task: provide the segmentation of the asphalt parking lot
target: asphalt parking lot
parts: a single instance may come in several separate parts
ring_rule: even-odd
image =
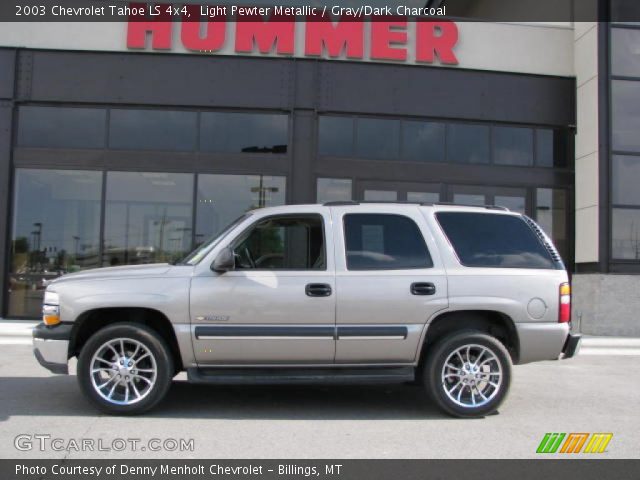
[[[637,411],[640,394],[640,340],[622,341],[612,347],[606,340],[584,348],[578,357],[565,361],[540,363],[515,367],[511,393],[498,414],[479,420],[457,420],[443,415],[425,400],[419,388],[414,386],[328,387],[215,387],[190,385],[178,378],[174,383],[167,399],[155,410],[143,417],[111,417],[95,412],[81,396],[74,376],[53,376],[38,365],[26,338],[0,338],[0,457],[5,458],[263,458],[519,458],[536,457],[535,450],[546,432],[612,432],[613,437],[605,453],[574,455],[603,458],[640,458],[640,416]],[[192,439],[193,451],[153,451],[145,447],[153,439]],[[74,442],[81,443],[83,438],[95,441],[94,448],[113,448],[115,439],[133,439],[137,450],[75,451]],[[32,450],[20,450],[14,445],[19,434],[31,439]],[[47,451],[39,451],[39,441],[46,443]],[[62,449],[50,449],[53,438]],[[38,440],[34,435],[49,435],[44,440]]]

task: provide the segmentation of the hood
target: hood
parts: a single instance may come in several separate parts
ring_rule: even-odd
[[[173,266],[165,263],[163,264],[153,264],[113,267],[92,269],[65,275],[58,278],[51,282],[52,285],[63,283],[69,281],[92,280],[113,279],[139,277],[156,277],[165,275]]]

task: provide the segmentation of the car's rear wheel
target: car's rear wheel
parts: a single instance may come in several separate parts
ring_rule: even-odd
[[[437,342],[428,352],[424,370],[424,382],[432,399],[438,407],[450,415],[458,417],[481,417],[495,412],[507,396],[511,379],[511,360],[508,352],[502,343],[492,336],[480,332],[466,331],[450,335]]]
[[[165,396],[169,388],[173,374],[173,364],[169,349],[163,339],[154,331],[146,326],[126,323],[118,323],[103,328],[90,337],[82,349],[78,359],[77,375],[81,389],[90,401],[102,411],[111,414],[137,414],[151,409]]]

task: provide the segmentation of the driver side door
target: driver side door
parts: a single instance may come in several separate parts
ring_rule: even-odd
[[[196,359],[199,365],[329,364],[335,360],[335,270],[329,208],[320,213],[313,211],[260,217],[228,244],[233,249],[235,257],[235,269],[222,273],[212,273],[192,279],[191,298],[192,335]]]

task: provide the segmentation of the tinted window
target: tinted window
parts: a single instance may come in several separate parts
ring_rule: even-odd
[[[344,216],[347,268],[351,270],[382,270],[428,268],[433,266],[431,258],[422,235],[414,221],[407,217],[396,215],[374,214],[349,214]]]
[[[632,209],[614,208],[612,211],[612,255],[614,259],[632,260],[636,261],[640,260],[640,209]]]
[[[200,142],[202,150],[214,152],[245,153],[286,153],[288,144],[288,116],[283,114],[265,114],[214,112],[207,112],[201,114],[201,123]]]
[[[616,80],[612,82],[612,131],[613,149],[625,151],[640,151],[640,137],[637,132],[640,131],[640,82]]]
[[[106,111],[101,109],[79,108],[45,107],[27,106],[20,108],[19,115],[18,145],[28,147],[89,148],[103,148],[105,143]]]
[[[493,127],[493,150],[494,162],[497,164],[508,165],[529,166],[533,164],[533,131],[527,128],[509,127]]]
[[[263,220],[253,227],[247,236],[236,245],[234,249],[237,269],[288,270],[326,270],[326,261],[322,220],[320,216],[313,216],[295,216],[274,217]]]
[[[536,165],[546,167],[552,167],[557,163],[561,162],[554,162],[554,131],[549,129],[538,129],[536,132]]]
[[[612,160],[613,166],[613,176],[612,180],[613,194],[613,203],[621,205],[636,205],[640,206],[640,190],[637,185],[640,185],[640,156],[630,156],[614,155]]]
[[[521,217],[507,215],[460,212],[440,212],[435,215],[454,248],[461,263],[468,267],[521,268],[554,268],[550,255],[532,230]]]
[[[130,110],[112,109],[110,115],[110,127],[109,144],[111,148],[128,149],[162,150],[179,151],[195,151],[197,134],[197,113],[184,111],[146,110]]]
[[[567,227],[567,191],[559,189],[538,188],[536,191],[536,204],[535,219],[545,232],[553,241],[563,259],[568,259],[569,245]]]
[[[356,123],[357,127],[356,142],[356,155],[359,157],[377,159],[394,159],[398,158],[399,152],[399,144],[400,122],[397,120],[392,120],[365,118],[358,118]]]
[[[323,116],[319,118],[319,151],[321,155],[338,156],[352,156],[354,152],[354,119],[346,117],[337,117]]]
[[[444,162],[445,152],[445,125],[441,123],[429,122],[405,121],[402,125],[402,156],[403,160],[433,162]]]
[[[448,160],[452,162],[461,163],[482,164],[489,163],[489,127],[481,125],[459,124],[449,124],[447,128],[447,152]]]
[[[611,29],[611,53],[612,75],[633,76],[640,77],[640,49],[637,48],[640,43],[640,30],[635,29],[617,28]]]

